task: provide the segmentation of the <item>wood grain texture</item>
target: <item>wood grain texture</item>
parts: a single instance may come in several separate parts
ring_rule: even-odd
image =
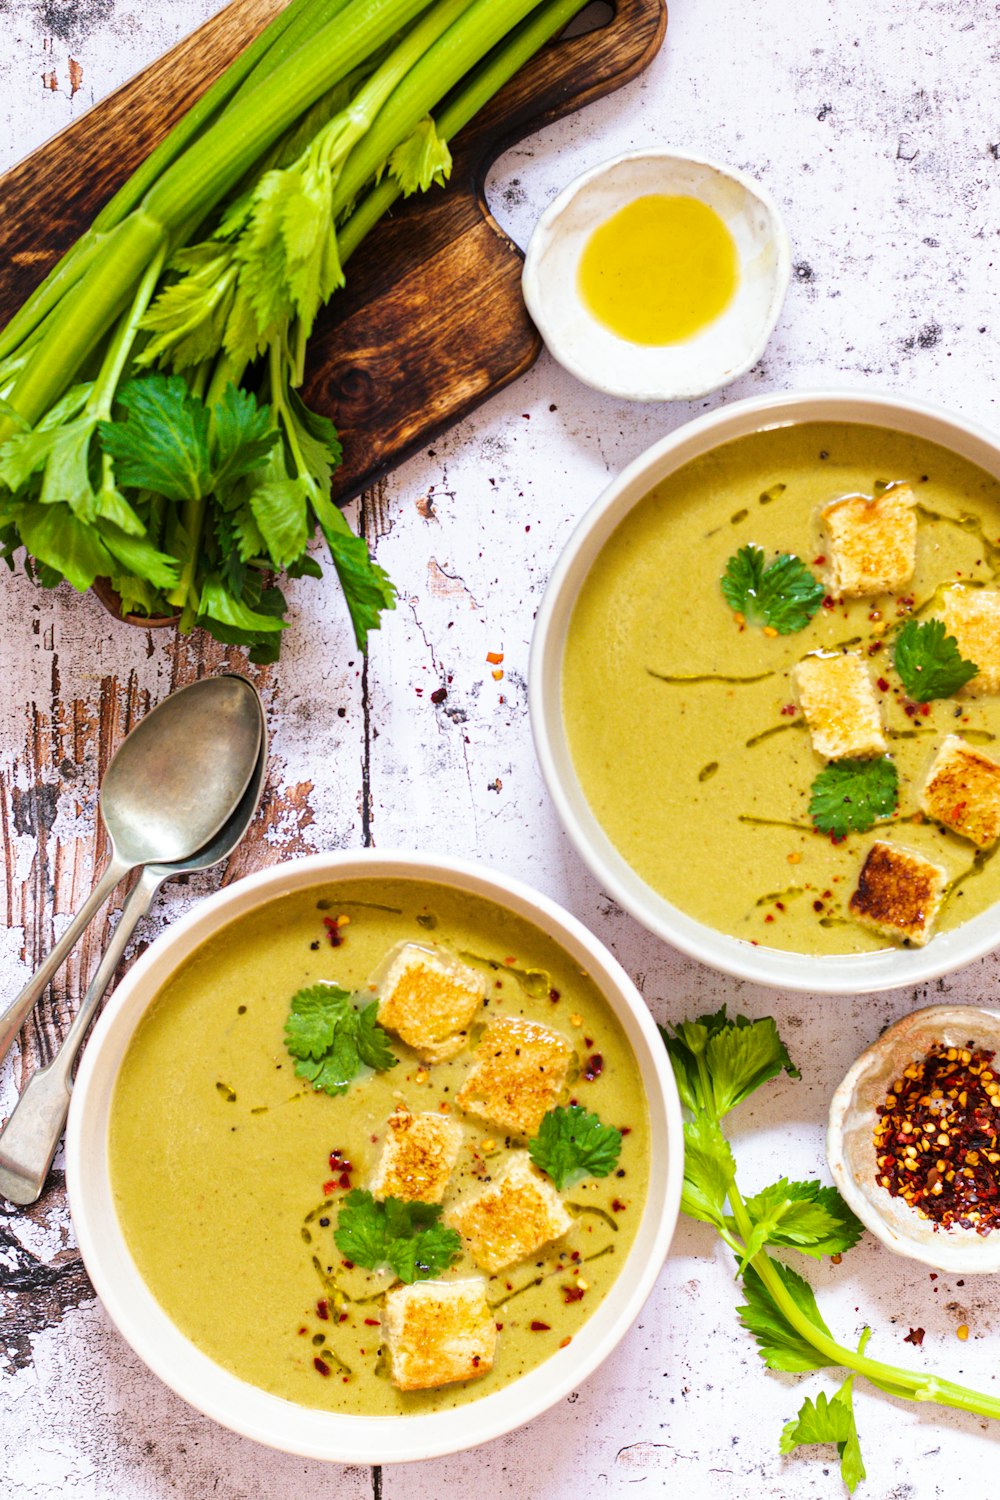
[[[662,43],[666,22],[665,0],[619,0],[606,27],[548,45],[454,142],[455,167],[449,188],[411,199],[377,227],[351,264],[348,288],[336,297],[314,332],[307,375],[307,399],[335,420],[344,437],[345,461],[335,478],[334,493],[341,502],[356,495],[405,457],[530,367],[542,347],[520,295],[521,254],[488,213],[483,188],[486,172],[499,153],[525,135],[624,85],[650,62]],[[0,263],[8,267],[0,280],[0,320],[10,315],[136,165],[281,6],[278,0],[233,0],[226,10],[0,179]]]

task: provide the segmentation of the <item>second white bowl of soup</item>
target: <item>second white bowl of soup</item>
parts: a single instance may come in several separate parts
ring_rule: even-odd
[[[954,597],[987,613],[1000,609],[1000,441],[972,423],[899,398],[824,392],[745,401],[687,425],[644,453],[612,483],[580,523],[556,565],[536,621],[529,701],[539,762],[565,828],[605,890],[654,932],[695,958],[735,975],[786,988],[839,993],[923,983],[994,948],[1000,869],[989,827],[976,843],[953,809],[924,811],[936,757],[959,742],[988,782],[1000,779],[999,633],[981,632],[982,675],[942,696],[920,703],[903,685],[894,659],[899,636],[947,613]],[[813,814],[817,777],[844,769],[804,712],[799,663],[854,657],[876,738],[848,758],[870,775],[891,775],[895,800],[876,788],[870,829],[818,833]],[[900,496],[916,549],[906,582],[852,596],[833,572],[827,507],[834,501],[876,505],[883,496]],[[781,555],[797,557],[796,586],[808,605],[801,629],[767,628],[727,600],[721,581],[744,570],[755,553],[758,566],[770,568]],[[920,874],[933,868],[924,929],[872,925],[883,916],[868,879],[885,848]]]
[[[150,1368],[192,1405],[239,1433],[299,1455],[356,1463],[405,1461],[453,1452],[507,1432],[556,1402],[591,1372],[629,1328],[654,1284],[678,1216],[683,1154],[679,1103],[668,1059],[642,998],[610,954],[573,918],[524,885],[460,861],[371,851],[309,857],[252,876],[202,902],[150,947],[121,984],[94,1031],[75,1087],[67,1137],[67,1181],[82,1258],[108,1314]]]

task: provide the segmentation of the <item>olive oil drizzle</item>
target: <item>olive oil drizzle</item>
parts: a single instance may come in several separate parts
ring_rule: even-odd
[[[778,668],[751,676],[734,676],[722,674],[665,674],[648,667],[646,669],[648,675],[669,685],[691,685],[707,683],[722,683],[736,685],[757,683],[778,675]]]

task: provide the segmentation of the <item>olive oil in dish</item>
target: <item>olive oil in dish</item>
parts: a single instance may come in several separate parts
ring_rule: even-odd
[[[719,214],[705,202],[687,194],[645,194],[620,208],[591,233],[579,261],[578,280],[579,296],[592,315],[616,336],[637,344],[658,346],[681,343],[697,335],[723,313],[735,294],[739,278],[739,259],[735,241]]]

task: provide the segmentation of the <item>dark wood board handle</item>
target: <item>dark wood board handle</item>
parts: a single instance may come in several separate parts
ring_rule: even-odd
[[[612,18],[600,29],[552,43],[530,62],[453,143],[455,163],[451,183],[402,205],[376,228],[350,265],[348,285],[323,314],[312,339],[305,397],[335,420],[344,439],[345,460],[334,481],[337,498],[348,499],[531,366],[541,346],[520,297],[521,254],[488,213],[483,188],[486,172],[501,151],[525,135],[624,85],[648,65],[662,43],[666,22],[665,0],[617,0]],[[10,316],[95,213],[173,124],[281,6],[280,0],[234,0],[224,11],[0,179],[0,322]]]

